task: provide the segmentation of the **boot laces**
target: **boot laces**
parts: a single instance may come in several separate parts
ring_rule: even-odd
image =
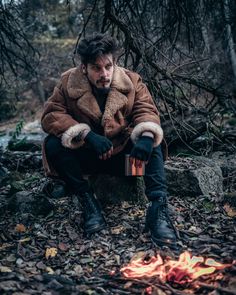
[[[171,219],[168,212],[168,206],[166,201],[160,201],[162,202],[158,202],[153,209],[154,210],[156,211],[156,214],[153,215],[157,217],[152,220],[148,220],[153,224],[154,224],[160,220],[164,220],[168,223],[175,233],[176,236],[178,236],[178,235]],[[155,205],[151,204],[151,207]]]
[[[159,214],[160,218],[161,218],[165,219],[170,226],[173,230],[175,234],[176,237],[179,237],[179,235],[169,215],[167,202],[162,203],[159,207],[159,211],[158,209],[159,212],[156,214]]]
[[[85,212],[89,214],[90,213],[98,213],[99,211],[96,205],[96,200],[94,196],[88,196],[87,199],[86,197],[84,201],[83,199],[84,203],[84,210],[87,211]]]

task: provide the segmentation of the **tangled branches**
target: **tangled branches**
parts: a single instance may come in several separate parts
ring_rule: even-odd
[[[3,80],[7,80],[7,75],[10,71],[14,76],[18,76],[21,72],[20,70],[24,70],[28,71],[32,73],[35,71],[32,59],[37,53],[33,47],[28,39],[26,30],[25,32],[21,23],[20,10],[20,6],[14,3],[14,1],[6,2],[1,1],[0,4],[0,63],[0,85]]]

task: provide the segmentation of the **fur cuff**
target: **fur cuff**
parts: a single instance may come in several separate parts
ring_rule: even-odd
[[[135,144],[139,138],[145,132],[151,132],[154,136],[154,147],[158,146],[162,141],[163,137],[163,130],[159,124],[152,122],[143,122],[136,125],[131,134],[131,139],[133,142]]]
[[[71,127],[64,132],[61,139],[62,145],[67,148],[75,149],[80,147],[83,145],[84,141],[82,140],[82,136],[85,131],[91,131],[91,129],[88,124],[83,123],[79,123],[81,124],[77,124]],[[77,136],[81,137],[81,140],[72,140]]]

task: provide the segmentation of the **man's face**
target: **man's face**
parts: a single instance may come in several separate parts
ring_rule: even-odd
[[[88,63],[87,66],[83,65],[83,69],[92,85],[93,85],[99,89],[109,89],[112,80],[114,69],[114,63],[112,54],[105,54],[100,57],[96,59],[95,63]]]

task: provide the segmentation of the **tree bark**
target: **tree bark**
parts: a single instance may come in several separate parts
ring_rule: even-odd
[[[230,13],[229,4],[228,0],[224,0],[223,2],[225,21],[226,19],[226,33],[228,46],[230,59],[235,81],[236,83],[236,53],[234,47],[234,43],[230,21]]]

